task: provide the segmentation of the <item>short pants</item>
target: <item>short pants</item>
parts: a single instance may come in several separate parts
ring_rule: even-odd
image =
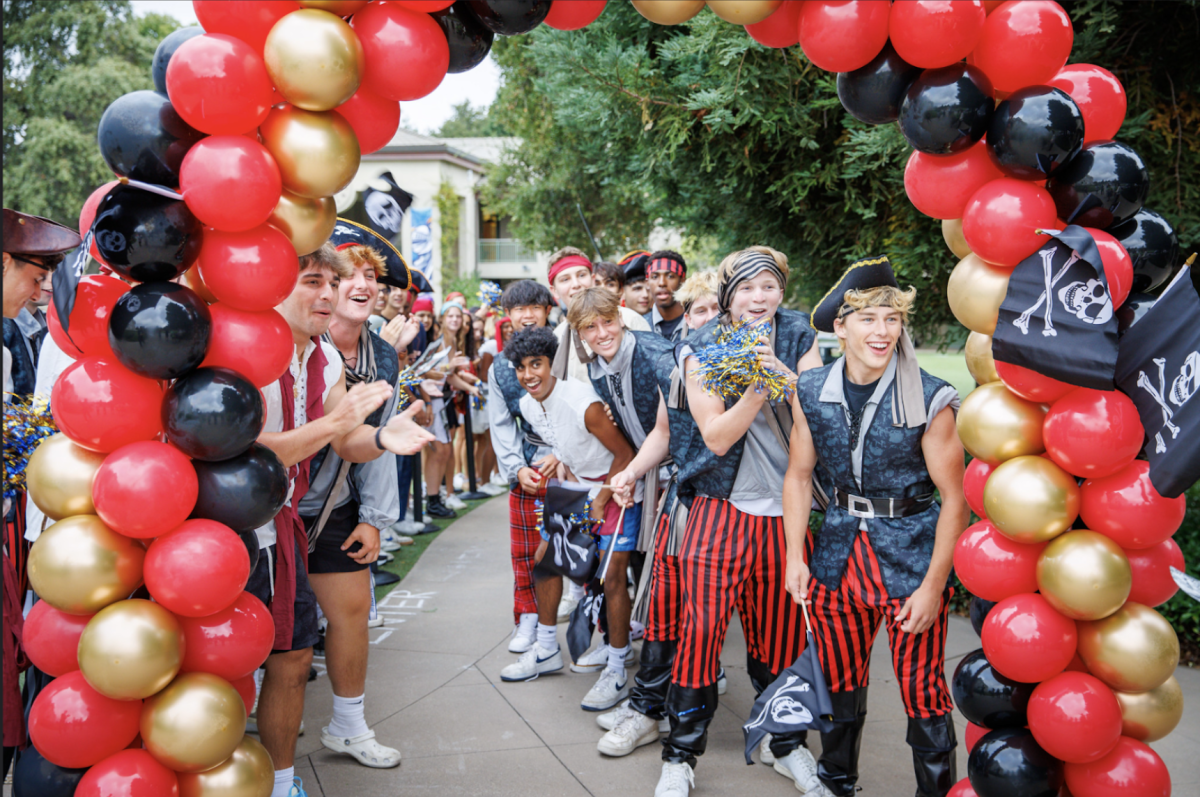
[[[297,563],[296,588],[292,642],[289,648],[272,650],[273,653],[301,650],[312,647],[319,640],[318,627],[317,602],[307,576],[306,553],[296,544],[295,554]],[[269,607],[272,603],[276,560],[276,545],[271,545],[261,551],[256,568],[251,574],[245,589]]]
[[[346,551],[341,550],[341,546],[354,531],[359,522],[359,504],[351,498],[344,504],[333,509],[321,533],[317,539],[315,548],[309,555],[309,572],[322,573],[358,572],[369,568],[370,564],[360,564],[348,555],[352,552],[357,553],[362,547],[361,543],[356,542]],[[316,522],[317,517],[304,517],[302,520],[306,529],[311,529]]]
[[[620,512],[620,508],[615,501],[610,501],[606,506],[604,526],[598,540],[599,551],[607,551],[611,546],[615,552],[626,552],[635,551],[640,532],[642,513],[642,503],[636,503],[626,509],[622,523],[622,527],[614,532],[610,531],[615,528]]]

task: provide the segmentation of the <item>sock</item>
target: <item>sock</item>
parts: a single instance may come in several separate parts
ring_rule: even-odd
[[[274,774],[274,786],[270,797],[288,797],[293,784],[294,773],[294,767],[290,767],[282,770],[276,770]]]
[[[544,650],[552,652],[559,649],[556,631],[556,625],[549,625],[538,622],[537,627],[537,645]]]
[[[342,697],[335,694],[333,698],[333,712],[332,719],[328,727],[330,735],[338,737],[351,738],[367,733],[369,729],[365,721],[365,694],[357,697]]]
[[[575,582],[568,580],[568,594],[569,598],[577,602],[582,600],[585,594],[585,590],[584,586],[576,584]]]
[[[608,659],[606,669],[612,670],[619,673],[624,673],[626,656],[631,648],[628,643],[625,647],[619,648],[610,645],[608,649]]]

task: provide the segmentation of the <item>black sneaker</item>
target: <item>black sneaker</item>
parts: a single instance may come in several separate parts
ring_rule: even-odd
[[[457,517],[456,512],[444,505],[439,495],[426,498],[425,508],[425,512],[434,517],[448,519]]]

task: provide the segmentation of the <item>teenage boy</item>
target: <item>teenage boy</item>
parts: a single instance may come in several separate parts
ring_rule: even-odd
[[[654,304],[650,312],[644,316],[652,331],[675,343],[680,339],[683,326],[684,308],[675,296],[686,277],[687,267],[683,256],[671,250],[660,250],[651,254],[646,265],[646,278],[653,291]]]
[[[622,299],[625,282],[624,272],[622,267],[610,261],[599,261],[594,268],[594,286],[606,288],[618,298],[618,303]]]
[[[641,316],[649,312],[653,302],[649,285],[646,281],[646,266],[650,253],[645,250],[634,250],[623,257],[618,264],[624,270],[625,282],[622,295],[624,306]]]
[[[919,368],[906,327],[916,290],[901,291],[886,256],[857,261],[818,305],[812,318],[816,329],[837,334],[846,354],[831,364],[801,375],[792,404],[794,420],[783,498],[787,548],[786,588],[797,603],[810,602],[819,655],[833,698],[835,731],[823,734],[819,773],[823,786],[839,797],[856,792],[858,756],[866,714],[869,653],[880,624],[885,622],[908,721],[906,740],[911,747],[919,797],[944,797],[956,781],[955,736],[944,659],[953,551],[969,517],[963,490],[963,450],[956,433],[957,391]],[[833,488],[822,528],[806,563],[805,540],[813,490],[812,473],[818,466]]]

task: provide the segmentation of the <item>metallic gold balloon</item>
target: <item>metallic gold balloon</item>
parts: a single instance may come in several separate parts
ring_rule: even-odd
[[[364,54],[357,35],[346,22],[334,14],[317,8],[306,8],[287,14],[276,23],[266,38],[263,54],[267,72],[283,98],[298,108],[310,111],[329,111],[349,99],[358,90],[364,65]]]
[[[971,254],[971,250],[965,239],[962,229],[962,219],[950,219],[942,221],[942,232],[944,240],[952,254],[961,259]]]
[[[739,25],[755,24],[764,20],[776,11],[782,3],[782,0],[707,0],[707,5],[712,12],[725,21]]]
[[[31,586],[37,595],[55,608],[70,614],[90,615],[115,602],[126,598],[142,584],[142,573],[145,551],[137,542],[113,531],[94,515],[78,515],[60,520],[41,534],[30,550],[27,566]]]
[[[984,489],[984,507],[989,519],[1001,533],[1017,542],[1033,544],[1051,540],[1069,529],[1077,517],[1080,503],[1080,491],[1075,479],[1050,460],[1039,456],[1019,456],[1002,463],[989,477]]]
[[[367,0],[298,0],[299,5],[304,8],[320,9],[340,17],[349,17],[367,5]]]
[[[703,9],[705,5],[704,0],[632,0],[633,7],[644,17],[652,22],[662,25],[676,25],[691,19]]]
[[[181,674],[168,686],[145,702],[141,715],[140,730],[145,747],[160,763],[177,772],[203,772],[219,765],[231,756],[244,736],[247,711],[236,689],[228,682],[212,674],[196,672]]]
[[[196,773],[178,773],[179,797],[271,797],[274,781],[274,769],[271,757],[261,743],[249,736],[245,736],[229,758],[223,763],[208,771]]]
[[[992,463],[999,463],[1015,457],[1041,453],[1044,449],[1042,434],[1043,420],[1046,412],[1041,405],[1022,399],[1011,392],[1000,381],[981,386],[973,391],[963,400],[957,420],[958,433],[966,450],[973,456]]]
[[[175,616],[158,604],[147,600],[124,600],[104,608],[89,621],[79,640],[78,659],[81,672],[91,686],[105,696],[119,700],[140,700],[151,696],[166,687],[178,673],[182,660],[184,645],[181,626]]]
[[[332,197],[323,197],[319,199],[303,198],[284,189],[280,200],[268,221],[269,224],[282,232],[289,238],[298,255],[303,256],[314,251],[327,241],[336,224],[336,207]]]
[[[1138,603],[1128,602],[1112,615],[1100,620],[1077,623],[1079,654],[1090,672],[1114,689],[1123,692],[1147,692],[1161,686],[1174,672],[1179,660],[1180,648],[1176,633],[1167,620],[1155,610]]]
[[[958,321],[970,330],[987,335],[993,335],[998,319],[999,309],[1006,295],[1011,269],[1003,269],[987,263],[971,252],[954,267],[947,286],[947,300],[953,313]]]
[[[968,369],[973,379],[980,385],[1000,381],[992,353],[992,340],[990,336],[975,332],[971,332],[968,336],[965,347],[965,358]]]
[[[1173,674],[1160,687],[1141,693],[1114,692],[1121,707],[1123,717],[1122,734],[1146,743],[1159,740],[1170,734],[1180,722],[1183,714],[1184,704],[1182,688]]]
[[[271,153],[279,167],[284,189],[300,196],[314,199],[333,195],[347,186],[355,176],[361,159],[360,149],[354,131],[341,115],[335,112],[314,112],[285,107],[273,109],[259,129],[263,144]]]
[[[218,301],[208,288],[199,271],[198,262],[187,269],[182,276],[182,280],[183,284],[194,292],[204,301],[210,305]]]
[[[59,433],[44,439],[29,458],[26,468],[26,484],[31,500],[49,518],[56,521],[70,516],[96,514],[92,498],[92,488],[95,475],[107,455],[84,449],[71,441],[66,435]]]
[[[1110,615],[1122,606],[1128,598],[1131,587],[1131,567],[1122,549],[1107,536],[1085,529],[1066,531],[1051,541],[1039,556],[1036,572],[1039,591],[1053,607],[1065,616],[1075,620],[1096,620]]]

